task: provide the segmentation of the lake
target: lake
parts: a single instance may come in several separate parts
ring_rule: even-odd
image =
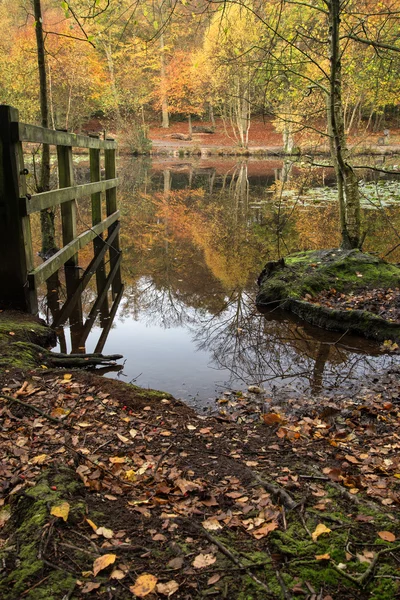
[[[378,345],[366,340],[314,328],[276,309],[262,315],[255,307],[256,279],[265,263],[294,251],[336,246],[339,240],[333,171],[329,167],[291,161],[205,157],[187,158],[128,159],[124,156],[119,163],[120,186],[118,194],[121,219],[120,241],[123,252],[121,271],[124,290],[111,324],[107,311],[91,314],[96,294],[94,280],[83,293],[80,325],[59,328],[59,349],[92,352],[96,347],[107,354],[124,354],[123,369],[106,374],[145,387],[165,390],[200,410],[213,406],[216,398],[228,390],[244,390],[251,384],[259,385],[272,395],[291,395],[304,392],[329,394],[333,390],[348,393],[370,377],[399,362],[399,357],[382,353]],[[400,177],[382,172],[360,170],[362,201],[363,227],[367,232],[365,250],[376,252],[394,262],[400,261]],[[398,167],[394,156],[374,163],[375,168],[384,170]],[[90,220],[88,202],[79,202],[79,216],[82,226]],[[87,180],[87,168],[81,164],[75,168],[79,183]],[[43,296],[42,313],[50,320],[51,307]],[[85,267],[92,256],[84,255],[81,262]],[[107,301],[111,307],[110,292]]]

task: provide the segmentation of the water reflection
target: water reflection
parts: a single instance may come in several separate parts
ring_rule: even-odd
[[[175,161],[166,158],[151,165],[148,161],[125,162],[120,169],[119,205],[121,210],[122,279],[126,287],[122,293],[119,275],[109,293],[112,267],[105,267],[99,258],[93,260],[72,288],[68,302],[61,310],[56,292],[48,293],[48,308],[59,331],[60,346],[80,352],[84,349],[123,354],[126,360],[122,377],[145,386],[166,390],[198,406],[205,405],[225,388],[244,388],[250,384],[261,384],[272,393],[292,393],[305,390],[315,393],[337,389],[347,390],[365,377],[390,366],[398,359],[381,354],[378,346],[364,340],[321,331],[275,309],[263,315],[255,310],[255,281],[265,262],[296,250],[334,246],[338,243],[337,206],[312,192],[334,182],[332,170],[304,167],[291,161],[219,160]],[[396,231],[400,230],[400,212],[395,203],[380,211],[363,210],[364,225],[370,230],[366,248],[383,254],[399,243]],[[71,343],[65,341],[66,334],[60,325],[70,318]],[[86,284],[86,280],[95,270],[97,283]],[[400,260],[399,248],[392,253],[393,260]],[[85,206],[80,206],[85,219]]]

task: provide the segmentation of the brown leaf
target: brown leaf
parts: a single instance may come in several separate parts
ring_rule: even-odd
[[[211,554],[201,554],[197,555],[192,563],[192,564],[196,569],[200,569],[211,565],[215,563],[216,562],[216,558],[213,554],[209,553]]]
[[[213,585],[218,582],[221,578],[221,575],[217,574],[214,574],[208,579],[207,584],[209,585]]]
[[[320,555],[315,555],[316,560],[320,561],[321,560],[329,560],[330,558],[330,554],[328,553]]]
[[[169,582],[165,583],[161,583],[157,584],[156,589],[158,593],[169,597],[173,595],[179,588],[179,584],[174,580],[170,580]]]
[[[99,583],[91,582],[87,582],[81,591],[84,594],[89,593],[96,589],[100,588],[101,584]]]
[[[115,562],[116,558],[117,558],[115,554],[104,554],[95,560],[93,564],[93,571],[95,577],[99,572]]]
[[[151,574],[144,573],[137,578],[135,584],[129,588],[131,592],[137,596],[137,597],[142,598],[153,592],[156,588],[157,581],[157,577]]]
[[[184,558],[180,556],[170,560],[167,564],[167,567],[174,570],[178,570],[183,567]]]
[[[272,521],[271,523],[266,524],[262,527],[254,531],[251,531],[251,533],[256,539],[260,539],[266,536],[272,531],[278,528],[278,524],[276,522]]]
[[[183,494],[184,494],[191,491],[197,491],[201,489],[200,485],[196,483],[182,478],[177,478],[179,479],[176,479],[175,483],[180,489]]]
[[[264,422],[268,425],[272,425],[276,424],[284,422],[283,421],[283,419],[281,415],[274,413],[267,413],[262,415],[262,418]]]
[[[221,524],[214,518],[210,518],[202,522],[202,525],[206,530],[211,531],[216,531],[222,528]]]
[[[392,542],[393,542],[396,540],[396,536],[392,533],[388,531],[380,531],[379,533],[378,531],[378,536],[385,541]]]

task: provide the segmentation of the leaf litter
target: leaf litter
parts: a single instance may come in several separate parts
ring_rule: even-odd
[[[0,399],[3,429],[0,434],[2,490],[1,548],[8,552],[2,575],[12,572],[19,558],[11,516],[14,500],[36,486],[43,473],[55,473],[66,464],[80,488],[78,495],[51,488],[63,495],[48,509],[49,515],[41,535],[47,541],[38,548],[44,567],[26,585],[26,594],[55,568],[74,574],[73,597],[114,598],[151,597],[197,598],[207,595],[235,598],[244,593],[253,598],[286,598],[301,592],[308,598],[368,598],[386,576],[395,595],[399,580],[398,511],[400,485],[399,386],[397,375],[388,375],[386,384],[371,385],[358,395],[312,398],[292,398],[280,403],[258,391],[246,395],[239,392],[227,396],[217,416],[199,416],[181,402],[81,372],[62,374],[46,372],[19,379],[2,378],[2,394],[24,398],[47,414],[66,415],[59,424],[24,407]],[[75,503],[84,500],[86,519],[72,519]],[[301,562],[310,563],[308,569],[301,569]],[[355,592],[353,579],[360,582]],[[374,568],[362,579],[371,564]]]

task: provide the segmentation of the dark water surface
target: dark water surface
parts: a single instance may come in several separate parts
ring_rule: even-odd
[[[124,291],[112,324],[105,310],[98,316],[89,314],[97,293],[92,282],[82,295],[83,313],[80,324],[72,328],[72,342],[69,328],[60,329],[60,348],[80,352],[101,349],[108,354],[124,354],[123,370],[107,374],[146,387],[163,389],[199,408],[212,404],[217,396],[227,389],[244,389],[251,384],[261,385],[268,391],[292,394],[303,391],[316,393],[338,389],[344,393],[398,361],[398,357],[381,354],[378,344],[314,328],[278,310],[262,314],[255,309],[256,279],[265,262],[297,250],[336,246],[338,240],[333,170],[273,160],[240,161],[207,159],[166,159],[155,162],[121,159],[119,198],[121,214],[122,279]],[[400,249],[392,250],[400,241],[396,232],[400,230],[400,178],[362,172],[363,220],[368,233],[365,249],[386,255],[395,262],[400,261]],[[81,204],[79,208],[82,221],[90,220],[89,205]],[[83,256],[84,267],[91,257]],[[43,312],[51,313],[43,302]]]

